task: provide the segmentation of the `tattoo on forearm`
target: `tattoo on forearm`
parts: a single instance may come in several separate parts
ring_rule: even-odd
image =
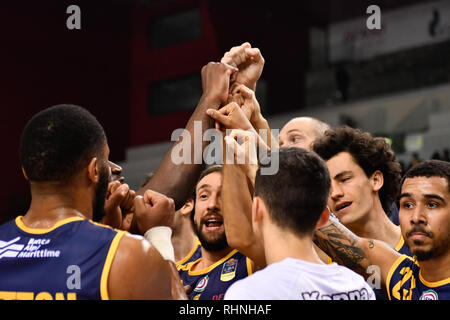
[[[330,217],[330,222],[324,226],[316,230],[314,238],[315,243],[336,262],[345,266],[361,274],[364,274],[367,266],[367,258],[365,253],[359,242],[359,238],[346,228],[334,219]]]

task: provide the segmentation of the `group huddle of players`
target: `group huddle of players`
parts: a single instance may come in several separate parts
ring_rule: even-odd
[[[169,151],[156,172],[148,177],[139,190],[133,190],[126,184],[120,167],[110,161],[108,143],[102,126],[88,110],[74,105],[58,105],[43,110],[31,118],[21,134],[20,159],[24,176],[29,182],[32,199],[29,209],[25,214],[0,226],[0,299],[54,300],[95,299],[292,300],[371,300],[375,299],[408,300],[450,299],[450,163],[437,160],[424,161],[409,169],[402,178],[401,167],[388,143],[383,139],[350,127],[333,127],[315,118],[305,117],[294,118],[282,128],[278,137],[272,135],[268,122],[263,116],[254,92],[265,62],[260,50],[245,43],[226,52],[220,62],[209,62],[201,71],[203,94],[185,129],[192,137],[196,121],[205,130],[216,128],[222,135],[224,162],[206,167],[196,161],[173,163],[171,153],[179,143],[189,143],[180,138]],[[277,171],[266,173],[271,161],[277,161]],[[259,158],[260,154],[270,154],[270,160]]]

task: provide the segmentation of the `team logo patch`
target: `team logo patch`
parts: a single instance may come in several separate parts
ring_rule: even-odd
[[[419,299],[422,300],[438,300],[438,294],[433,290],[426,290],[428,291],[423,292]]]
[[[208,283],[208,279],[209,279],[207,275],[205,277],[201,278],[194,289],[195,292],[203,292],[205,289]]]
[[[235,276],[238,262],[238,260],[237,260],[233,258],[230,259],[224,263],[221,274],[220,279],[220,280],[225,282],[228,281],[232,280]]]

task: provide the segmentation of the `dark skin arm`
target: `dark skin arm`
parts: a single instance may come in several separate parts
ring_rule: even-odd
[[[194,161],[194,125],[196,122],[201,124],[202,131],[209,129],[214,127],[214,122],[206,113],[206,109],[218,109],[221,105],[225,103],[228,97],[230,76],[238,69],[221,63],[210,62],[201,69],[203,94],[195,110],[188,122],[185,129],[190,134],[191,158],[189,163],[176,164],[171,160],[172,151],[182,140],[176,141],[164,158],[159,167],[150,181],[137,191],[139,196],[149,189],[162,193],[174,200],[176,210],[180,209],[190,195],[198,178],[205,167],[202,158],[200,162]],[[135,221],[133,221],[130,232],[134,233],[138,233]],[[202,141],[201,148],[202,154],[204,149],[207,145],[208,141]]]
[[[136,193],[141,195],[145,190],[150,189],[157,191],[171,198],[175,201],[176,209],[181,208],[190,194],[200,174],[204,168],[204,163],[196,164],[194,160],[194,152],[192,152],[190,164],[174,164],[171,159],[171,153],[173,148],[182,141],[178,141],[172,147],[166,155],[161,164],[150,181]],[[238,69],[222,63],[217,63],[211,62],[203,67],[201,72],[202,80],[203,94],[194,112],[190,118],[185,128],[189,133],[191,137],[191,150],[194,151],[194,124],[196,120],[200,123],[203,131],[214,127],[214,122],[206,113],[207,108],[218,109],[228,99],[229,83],[230,76]],[[202,151],[207,145],[208,141],[202,141]]]
[[[381,285],[385,287],[388,273],[391,267],[399,256],[401,255],[382,241],[358,237],[343,225],[334,217],[330,217],[329,221],[323,226],[315,230],[314,239],[315,244],[333,259],[333,261],[345,266],[361,275],[366,279],[371,275],[367,273],[367,268],[372,265],[379,267],[381,272]]]
[[[164,259],[156,249],[146,240],[140,237],[125,234],[119,243],[117,251],[112,263],[108,280],[108,293],[110,299],[187,299],[177,271],[174,263]],[[174,209],[174,204],[172,200],[163,195],[153,191],[147,190],[142,197],[136,197],[134,201],[139,230],[143,233],[153,227],[158,226],[169,226],[173,223]]]

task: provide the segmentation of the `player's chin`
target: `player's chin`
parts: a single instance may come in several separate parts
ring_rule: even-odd
[[[412,254],[416,257],[418,261],[424,261],[428,260],[434,256],[434,252],[435,252],[431,246],[422,244],[421,245],[417,244],[411,244],[413,245],[409,245],[410,250]]]

